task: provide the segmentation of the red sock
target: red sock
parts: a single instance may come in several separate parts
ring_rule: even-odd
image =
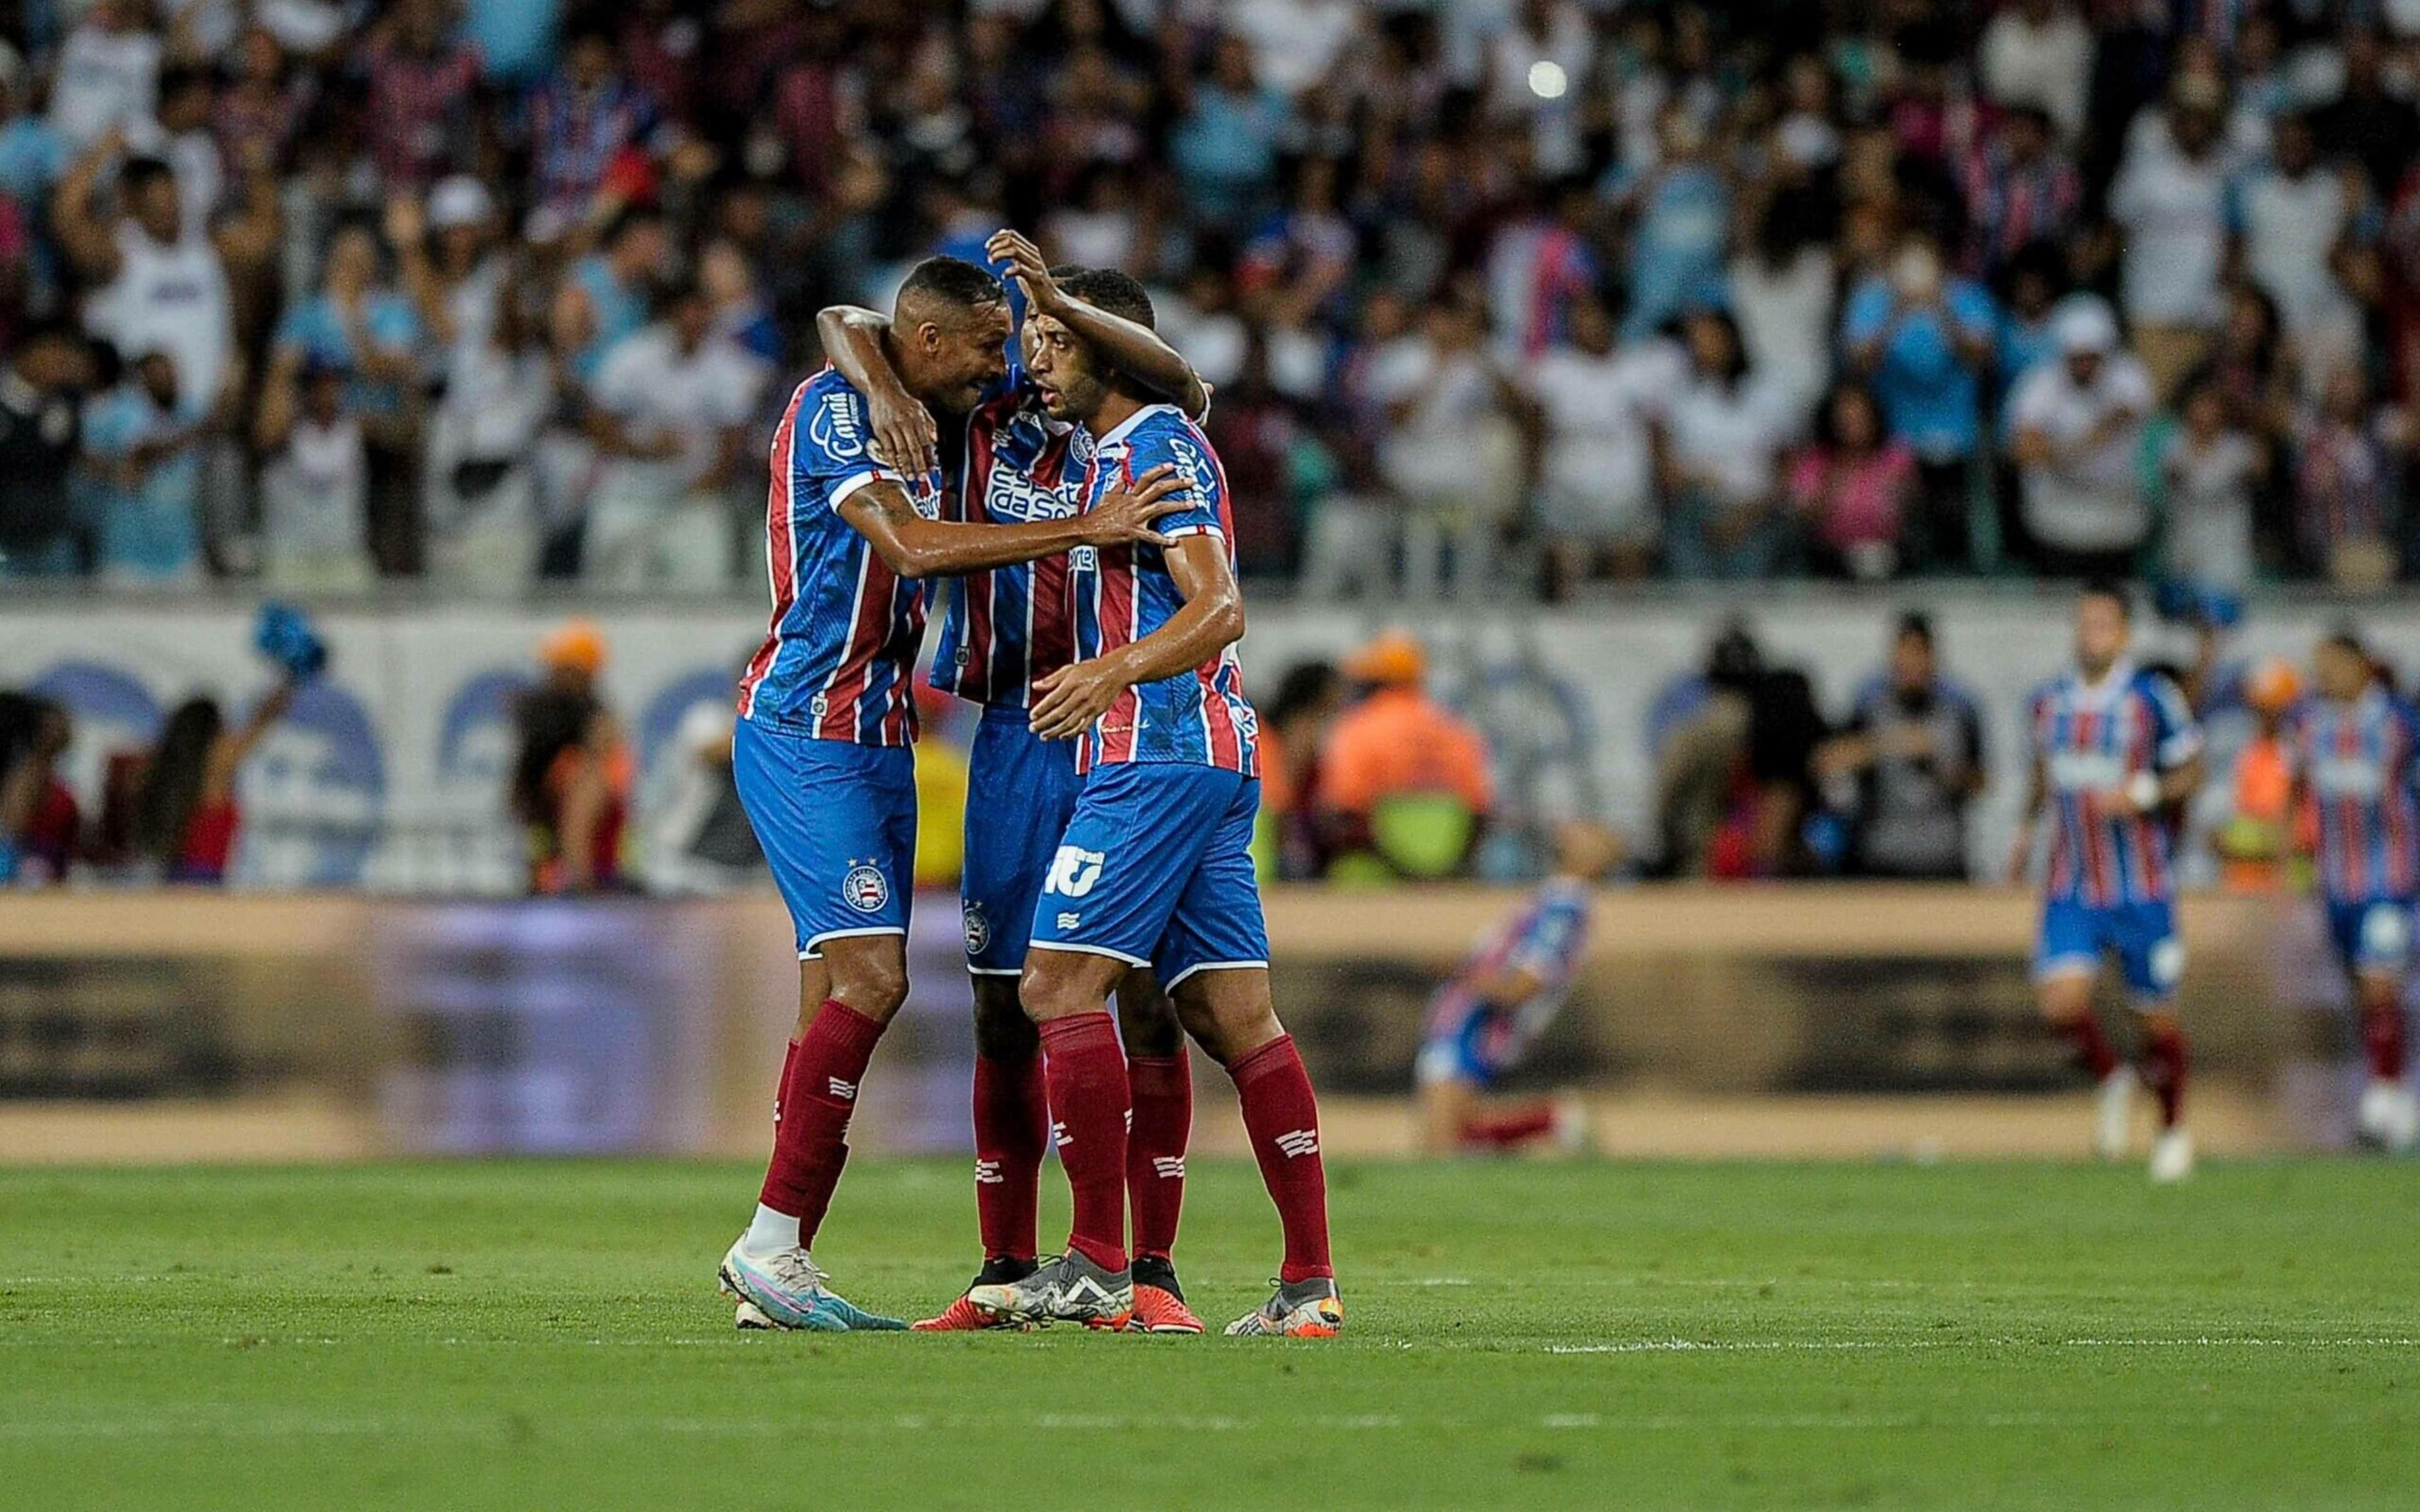
[[[2118,1058],[2109,1044],[2097,1015],[2088,1010],[2073,1020],[2055,1026],[2070,1041],[2073,1049],[2075,1064],[2089,1072],[2096,1083],[2107,1077],[2119,1064]]]
[[[1228,1068],[1238,1092],[1249,1142],[1282,1225],[1285,1253],[1280,1279],[1287,1283],[1334,1274],[1329,1251],[1324,1169],[1319,1150],[1317,1104],[1312,1087],[1291,1036],[1283,1035],[1241,1057]]]
[[[1127,1063],[1134,1114],[1127,1140],[1126,1178],[1132,1218],[1132,1247],[1136,1256],[1166,1259],[1171,1255],[1181,1213],[1187,1151],[1192,1117],[1192,1084],[1188,1058],[1181,1044],[1172,1057],[1131,1057]]]
[[[1131,1106],[1126,1067],[1109,1013],[1102,1011],[1062,1017],[1040,1025],[1049,1109],[1061,1159],[1070,1183],[1074,1211],[1069,1246],[1109,1271],[1125,1270],[1125,1175],[1127,1131]]]
[[[776,1095],[773,1106],[773,1118],[777,1140],[783,1103],[787,1093],[788,1084],[799,1047],[797,1040],[785,1041],[784,1058],[780,1079],[777,1083]]]
[[[2159,1101],[2163,1129],[2175,1127],[2180,1123],[2181,1102],[2188,1077],[2189,1058],[2187,1044],[2180,1028],[2167,1027],[2146,1029],[2142,1050],[2142,1078]]]
[[[799,1217],[801,1246],[811,1246],[846,1159],[845,1134],[868,1061],[885,1026],[835,1000],[826,1000],[789,1056],[777,1113],[775,1146],[759,1199],[768,1209]]]
[[[2404,1011],[2399,999],[2367,1004],[2364,1013],[2364,1038],[2372,1077],[2383,1081],[2401,1081],[2407,1063],[2406,1027]]]
[[[1510,1148],[1551,1133],[1555,1123],[1555,1111],[1551,1103],[1540,1103],[1522,1111],[1491,1118],[1475,1116],[1466,1119],[1459,1132],[1463,1143],[1487,1148]]]
[[[1018,1060],[1002,1060],[976,1055],[972,1103],[976,1162],[975,1179],[980,1227],[985,1257],[1031,1260],[1037,1255],[1038,1171],[1048,1142],[1050,1122],[1042,1057],[1038,1051]]]

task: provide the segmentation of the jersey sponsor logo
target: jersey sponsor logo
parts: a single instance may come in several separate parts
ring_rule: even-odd
[[[1062,844],[1054,856],[1045,886],[1045,892],[1065,897],[1081,898],[1090,893],[1099,879],[1106,858],[1105,853],[1088,850],[1070,844]]]
[[[1304,1129],[1280,1134],[1275,1136],[1274,1143],[1290,1159],[1317,1154],[1319,1150],[1318,1134],[1316,1129]]]
[[[962,912],[966,952],[970,956],[980,954],[989,944],[992,931],[981,903],[970,902],[964,904]]]
[[[2377,763],[2362,758],[2331,757],[2318,761],[2311,766],[2311,785],[2315,793],[2330,797],[2373,800],[2381,795],[2386,786],[2383,773]]]
[[[848,870],[842,882],[841,891],[844,902],[854,910],[868,915],[879,912],[889,902],[890,890],[887,880],[878,869],[869,864],[859,864]]]
[[[834,389],[824,393],[809,424],[809,439],[815,447],[836,460],[853,460],[866,455],[866,440],[859,424],[855,396],[847,391]]]
[[[1001,521],[1033,521],[1067,517],[1077,513],[1077,501],[1040,485],[1021,470],[996,466],[992,471],[985,493],[984,507],[988,517]]]
[[[2116,788],[2124,782],[2128,775],[2128,762],[2122,754],[2097,751],[2059,750],[2051,755],[2047,770],[2053,786],[2063,792],[2099,792]]]
[[[1177,475],[1190,491],[1207,490],[1212,475],[1207,459],[1202,452],[1189,439],[1175,437],[1168,440],[1171,462]]]
[[[1068,553],[1071,566],[1074,570],[1086,572],[1096,571],[1098,563],[1096,548],[1089,546],[1081,546],[1071,549]]]

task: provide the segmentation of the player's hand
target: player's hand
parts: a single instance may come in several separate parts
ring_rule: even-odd
[[[1062,740],[1080,735],[1115,703],[1131,683],[1119,670],[1115,657],[1104,657],[1072,664],[1037,679],[1034,685],[1038,697],[1029,715],[1030,729],[1044,740]]]
[[[1187,486],[1170,465],[1162,464],[1140,476],[1129,487],[1106,493],[1098,503],[1077,519],[1084,545],[1102,547],[1131,543],[1162,546],[1170,545],[1170,538],[1152,529],[1152,520],[1187,506],[1185,501],[1170,498]]]
[[[1006,275],[1022,285],[1028,304],[1033,310],[1047,314],[1059,308],[1063,295],[1037,246],[1022,234],[1008,228],[995,233],[986,242],[985,253],[992,261],[1006,264]]]
[[[938,425],[923,404],[903,392],[895,394],[867,393],[868,415],[874,433],[876,457],[914,477],[932,471],[938,466]]]

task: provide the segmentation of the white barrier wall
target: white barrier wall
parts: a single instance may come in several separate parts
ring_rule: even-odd
[[[1480,621],[1439,612],[1402,616],[1432,638],[1439,692],[1479,717],[1497,745],[1512,803],[1548,812],[1592,810],[1643,838],[1652,827],[1651,717],[1657,698],[1699,664],[1706,644],[1729,615],[1745,614],[1774,662],[1806,669],[1828,714],[1842,715],[1857,686],[1878,670],[1890,620],[1904,606],[1935,612],[1946,665],[1984,708],[1995,779],[1974,821],[1978,864],[1998,864],[2022,791],[2017,717],[2028,689],[2061,664],[2069,640],[2066,598],[1956,586],[1856,597],[1803,591],[1757,597],[1670,596],[1549,611],[1512,609]],[[519,882],[518,844],[502,805],[510,694],[533,676],[532,648],[561,615],[549,609],[442,606],[329,610],[318,616],[334,650],[334,675],[308,696],[243,775],[247,834],[238,866],[240,883],[266,887],[349,885],[410,891],[505,891]],[[271,676],[250,647],[251,605],[0,599],[0,686],[29,686],[67,702],[79,718],[71,780],[93,802],[107,752],[146,742],[177,699],[204,690],[241,702]],[[759,606],[599,609],[613,654],[604,684],[642,755],[641,829],[665,790],[664,742],[692,706],[728,702],[737,669],[764,630]],[[1269,603],[1255,607],[1244,654],[1249,684],[1265,698],[1285,668],[1307,656],[1341,656],[1385,614]],[[2229,642],[2229,656],[2284,654],[2300,659],[2347,606],[2310,598],[2263,607]],[[2398,604],[2363,613],[2373,640],[2405,667],[2420,666],[2420,605]],[[2150,625],[2146,650],[2185,655],[2183,635]]]

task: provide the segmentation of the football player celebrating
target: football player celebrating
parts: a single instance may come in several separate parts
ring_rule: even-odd
[[[1071,661],[1076,642],[1065,556],[1007,565],[958,579],[948,601],[931,675],[935,687],[983,706],[970,755],[962,901],[974,1001],[976,1052],[972,1098],[977,1209],[985,1257],[975,1286],[1018,1281],[1036,1270],[1039,1173],[1050,1133],[1038,1034],[1016,998],[1036,898],[1081,786],[1071,744],[1038,740],[1027,721],[1035,683]],[[889,319],[873,311],[836,306],[818,316],[825,346],[841,374],[867,394],[878,445],[923,455],[946,440],[944,517],[985,524],[1066,517],[1078,511],[1092,444],[1085,431],[1047,414],[1034,387],[1014,362],[1004,382],[944,435],[882,357]],[[1177,1020],[1148,969],[1134,969],[1117,984],[1119,1025],[1134,1096],[1127,1184],[1132,1211],[1136,1331],[1199,1335],[1202,1325],[1185,1303],[1172,1260],[1191,1120],[1191,1074]],[[1029,239],[1002,230],[986,248],[1028,290],[1027,340],[1039,314],[1060,321],[1118,367],[1199,418],[1208,396],[1190,366],[1153,331],[1067,296]],[[1016,1325],[984,1313],[962,1298],[914,1328],[933,1333]]]
[[[1087,508],[1163,465],[1183,478],[1184,511],[1160,520],[1169,542],[1078,552],[1073,564],[1078,659],[1037,684],[1031,725],[1043,739],[1077,738],[1087,782],[1043,885],[1019,994],[1043,1040],[1047,1090],[1076,1208],[1068,1250],[1020,1282],[974,1288],[968,1300],[989,1314],[1029,1322],[1058,1319],[1115,1327],[1134,1306],[1125,1231],[1128,1077],[1105,1005],[1128,967],[1156,965],[1187,1032],[1228,1071],[1238,1090],[1248,1137],[1281,1221],[1285,1253],[1275,1295],[1227,1328],[1229,1334],[1333,1336],[1343,1320],[1330,1260],[1316,1100],[1299,1055],[1272,1010],[1264,926],[1249,848],[1259,799],[1256,717],[1245,698],[1233,648],[1245,628],[1224,479],[1210,443],[1181,411],[1104,361],[1064,322],[1040,315],[1027,361],[1051,415],[1081,424],[1094,440]],[[1153,324],[1148,295],[1125,275],[1097,270],[1066,281],[1068,293],[1141,325]]]
[[[2149,1167],[2153,1180],[2169,1183],[2190,1175],[2194,1150],[2180,1118],[2189,1051],[2171,1002],[2185,962],[2173,914],[2170,811],[2195,792],[2202,776],[2201,736],[2180,692],[2168,679],[2141,670],[2128,657],[2132,609],[2120,588],[2099,582],[2084,588],[2075,607],[2076,665],[2035,693],[2028,715],[2033,779],[2016,852],[2020,871],[2031,856],[2036,826],[2045,810],[2055,816],[2035,974],[2040,1010],[2099,1084],[2096,1152],[2114,1160],[2126,1151],[2136,1075],[2114,1052],[2094,1011],[2092,993],[2105,955],[2116,955],[2140,1020],[2144,1081],[2158,1099],[2161,1125]]]
[[[1175,479],[1144,475],[1084,516],[995,526],[939,521],[939,471],[878,458],[864,393],[829,367],[799,387],[774,436],[767,525],[773,607],[768,637],[741,678],[733,759],[737,789],[795,923],[801,1005],[775,1103],[775,1146],[753,1220],[723,1257],[718,1274],[743,1324],[832,1331],[906,1326],[859,1310],[830,1291],[809,1252],[846,1158],[845,1133],[874,1046],[907,995],[905,946],[916,825],[911,674],[923,626],[927,576],[974,572],[1087,546],[1162,543],[1149,521],[1168,509]],[[935,409],[963,414],[1002,376],[1009,318],[1003,288],[984,270],[954,258],[919,263],[900,288],[883,352],[908,390]]]
[[[2314,657],[2314,694],[2288,717],[2285,746],[2294,783],[2293,813],[2307,803],[2316,820],[2316,870],[2338,961],[2352,980],[2363,1021],[2370,1078],[2358,1105],[2356,1132],[2367,1144],[2406,1150],[2420,1137],[2420,1112],[2405,1075],[2406,1043],[2403,998],[2415,891],[2420,891],[2420,802],[2414,802],[2415,757],[2420,755],[2420,717],[2376,675],[2375,663],[2353,631],[2341,630],[2320,640]]]

